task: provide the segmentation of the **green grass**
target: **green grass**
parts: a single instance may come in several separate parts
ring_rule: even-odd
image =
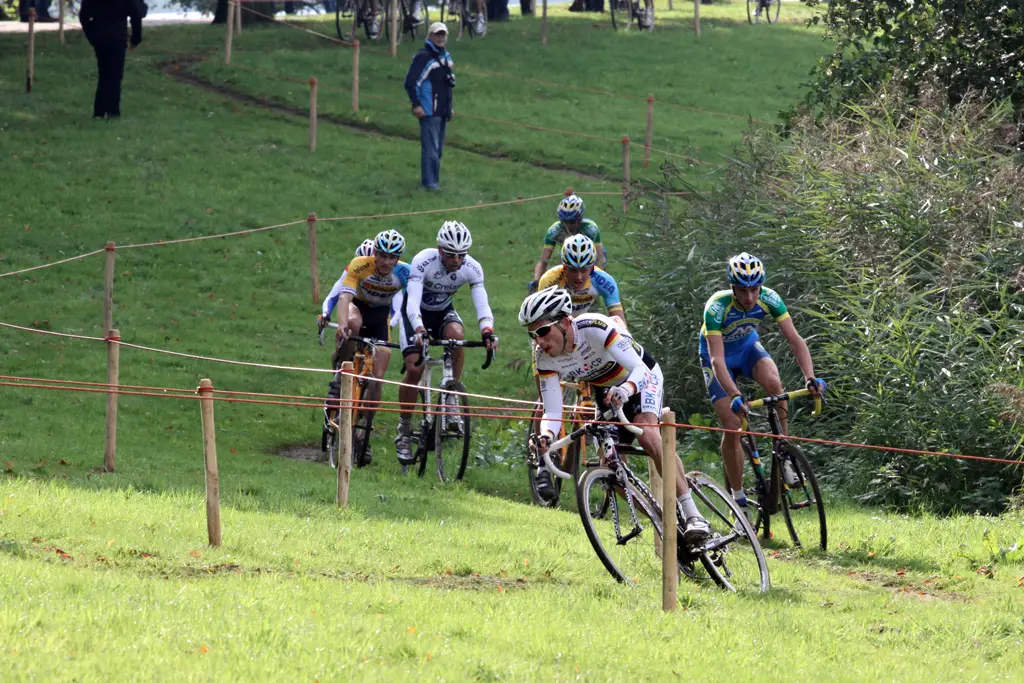
[[[1020,678],[1021,563],[1007,549],[1024,535],[1020,518],[905,518],[845,505],[831,494],[829,555],[795,558],[773,545],[771,595],[729,595],[683,583],[679,613],[663,616],[656,586],[625,590],[612,582],[595,558],[573,512],[529,508],[518,446],[522,425],[488,425],[475,436],[477,464],[460,486],[399,477],[388,450],[393,420],[383,419],[375,466],[354,473],[351,509],[335,509],[333,472],[323,465],[276,456],[285,445],[311,445],[319,436],[317,410],[216,404],[224,532],[223,548],[205,547],[200,409],[192,400],[121,397],[116,475],[97,475],[103,448],[103,396],[0,388],[0,624],[2,665],[12,679],[408,679],[758,677],[892,678],[902,680]],[[233,102],[160,74],[168,50],[214,53],[223,38],[219,28],[155,29],[129,61],[122,122],[90,122],[93,58],[79,35],[61,49],[53,36],[40,36],[37,89],[24,97],[16,67],[0,76],[1,272],[98,249],[108,239],[124,244],[216,233],[301,219],[311,210],[322,216],[363,215],[462,206],[576,190],[616,191],[617,183],[527,165],[528,160],[614,177],[619,152],[566,137],[454,123],[464,149],[446,149],[441,195],[418,193],[417,142],[324,124],[311,156],[304,121]],[[620,37],[590,18],[556,16],[547,52],[534,45],[535,19],[496,25],[486,40],[453,46],[459,64],[625,91],[712,110],[769,118],[799,95],[798,82],[823,46],[797,26],[746,27],[736,4],[711,6],[700,43],[684,29]],[[115,323],[126,341],[199,354],[325,368],[329,352],[315,345],[304,227],[253,236],[118,252]],[[467,372],[470,389],[529,399],[526,338],[516,330],[515,315],[554,200],[453,214],[468,223],[487,276],[504,350],[492,370]],[[491,79],[460,71],[460,106],[469,112],[618,137],[643,125],[644,104]],[[88,335],[102,334],[102,255],[1,281],[0,321]],[[218,389],[320,396],[325,377],[220,365],[123,349],[122,383],[187,388],[210,376]],[[103,382],[103,346],[2,330],[2,373]],[[348,55],[289,29],[246,30],[235,59],[304,78],[331,64],[344,74]],[[322,224],[318,232],[322,289],[325,293],[357,244],[384,227],[401,228],[413,252],[429,245],[444,215]],[[743,122],[657,110],[657,144],[716,161],[742,140]],[[615,275],[628,281],[630,252],[616,197],[588,199],[588,214],[603,225]],[[305,95],[206,62],[197,73],[251,93],[301,104]],[[411,45],[399,60],[366,54],[364,88],[397,98]],[[415,130],[407,112],[378,109],[366,113],[383,131]],[[0,47],[6,65],[21,59],[22,39],[4,35]],[[630,63],[607,59],[615,43]],[[324,97],[321,110],[345,107]]]

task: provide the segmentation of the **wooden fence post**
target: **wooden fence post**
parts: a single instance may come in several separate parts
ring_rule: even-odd
[[[541,41],[542,45],[547,45],[548,41],[548,4],[547,0],[543,0],[542,8],[541,31]]]
[[[358,112],[359,108],[360,57],[360,42],[354,39],[353,46],[352,98],[352,108],[353,112]]]
[[[630,185],[630,138],[626,136],[622,138],[623,152],[623,213],[628,212],[628,208]]]
[[[208,539],[210,545],[216,547],[221,546],[221,536],[219,478],[216,450],[213,393],[214,389],[212,383],[209,379],[202,379],[199,386],[202,421],[206,488],[206,500]]]
[[[236,3],[232,1],[228,3],[227,13],[228,12],[226,24],[226,33],[224,59],[224,65],[230,65],[232,49],[234,26],[234,14],[237,10]]]
[[[26,93],[31,93],[32,87],[34,80],[34,59],[36,10],[30,7],[29,14],[28,47],[26,78]]]
[[[316,224],[317,218],[315,212],[310,212],[307,219],[307,232],[309,251],[309,255],[311,286],[312,297],[314,305],[321,303],[319,288],[317,252],[316,233]]]
[[[309,126],[309,145],[311,153],[315,152],[317,132],[317,91],[318,83],[316,78],[310,78],[309,82],[310,88]]]
[[[103,329],[108,330],[112,328],[113,322],[112,318],[113,312],[113,292],[115,268],[116,248],[114,241],[108,241],[105,246],[106,258],[104,284],[104,318]]]
[[[649,93],[647,99],[647,114],[645,138],[645,146],[643,168],[649,168],[653,130],[654,95]]]
[[[339,379],[341,387],[340,396],[340,407],[338,413],[338,422],[339,426],[335,441],[338,445],[337,456],[337,506],[341,508],[348,507],[350,478],[352,463],[352,440],[353,420],[355,407],[353,404],[354,366],[352,362],[343,362],[341,368]]]
[[[65,45],[65,0],[58,0],[58,29],[60,44]]]
[[[654,497],[660,501],[658,498],[663,489],[662,477],[654,466],[649,461],[649,487]],[[663,557],[663,539],[654,533],[654,542],[655,552],[658,557]]]
[[[398,5],[397,0],[389,0],[390,4],[390,13],[389,17],[390,29],[390,53],[392,57],[397,57],[398,19]]]
[[[242,5],[241,0],[235,0],[236,7],[235,10],[235,18],[236,22],[235,31],[238,35],[242,35],[243,26],[242,9]]]
[[[106,338],[108,354],[107,359],[107,382],[108,386],[106,416],[106,430],[103,468],[105,472],[114,472],[116,464],[116,446],[118,399],[117,387],[119,386],[119,357],[120,337],[118,329],[109,329]]]
[[[668,9],[669,11],[673,11],[674,10],[673,5],[673,0],[668,0]]]
[[[662,474],[663,478],[662,501],[664,537],[662,558],[663,564],[663,610],[667,612],[676,609],[679,572],[677,553],[677,536],[675,532],[676,506],[677,497],[676,489],[677,468],[675,414],[671,410],[662,415],[661,435],[663,456],[662,461]]]
[[[694,0],[694,27],[697,38],[701,36],[700,8],[700,0]]]

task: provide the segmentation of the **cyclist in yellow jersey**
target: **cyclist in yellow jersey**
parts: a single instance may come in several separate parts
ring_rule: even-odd
[[[766,275],[761,260],[744,252],[730,259],[728,265],[728,279],[732,289],[717,292],[709,299],[704,308],[704,323],[700,333],[699,354],[709,397],[722,426],[730,431],[741,428],[741,416],[747,412],[747,403],[735,382],[737,376],[744,375],[753,379],[770,394],[777,395],[784,391],[777,365],[760,343],[757,329],[759,322],[769,315],[775,320],[787,341],[804,375],[806,387],[816,397],[825,391],[825,382],[815,377],[812,359],[806,343],[797,331],[782,299],[775,291],[763,286]],[[732,494],[742,509],[746,507],[746,498],[742,488],[743,456],[739,433],[723,432],[721,448],[723,462]],[[788,411],[785,403],[779,403],[778,412],[783,433],[788,433]]]
[[[607,315],[621,323],[626,329],[626,319],[617,283],[610,274],[596,266],[597,258],[596,244],[584,234],[577,234],[565,240],[561,254],[561,264],[549,270],[540,278],[538,289],[542,290],[554,286],[568,290],[572,297],[572,315],[578,315],[589,312],[600,297],[607,310]]]

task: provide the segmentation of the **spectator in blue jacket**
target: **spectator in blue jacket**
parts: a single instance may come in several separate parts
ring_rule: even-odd
[[[446,49],[448,30],[443,22],[435,22],[428,28],[428,36],[424,46],[414,56],[404,83],[412,108],[412,114],[419,119],[421,138],[421,186],[430,191],[437,191],[439,187],[440,164],[446,132],[446,125],[453,117],[452,99],[455,80],[452,57]]]

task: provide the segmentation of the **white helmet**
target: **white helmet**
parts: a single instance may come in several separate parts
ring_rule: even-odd
[[[472,244],[472,239],[469,231],[463,223],[456,221],[445,221],[439,231],[437,237],[438,246],[449,252],[461,254],[467,253]]]
[[[524,301],[519,312],[519,323],[524,326],[542,320],[552,320],[559,317],[569,315],[572,310],[572,298],[569,292],[565,289],[552,286],[528,296]]]
[[[403,236],[394,229],[379,232],[374,241],[374,249],[375,253],[381,253],[393,255],[400,255],[404,252],[405,246],[405,240]]]
[[[597,253],[593,241],[582,233],[571,236],[564,241],[561,253],[561,260],[564,265],[573,269],[582,269],[597,264]]]
[[[355,256],[358,257],[373,256],[374,252],[374,240],[366,239],[355,249]]]

